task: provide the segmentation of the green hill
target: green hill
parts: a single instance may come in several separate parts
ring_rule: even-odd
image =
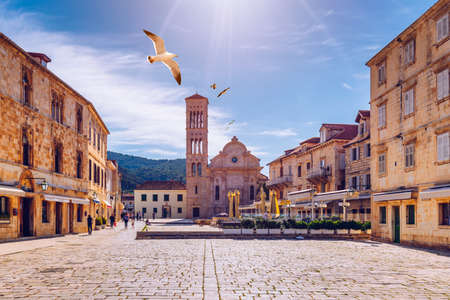
[[[119,165],[119,170],[122,175],[122,191],[132,191],[137,185],[149,180],[180,180],[185,181],[185,176],[186,172],[185,167],[185,159],[175,159],[171,160],[163,159],[158,160],[150,159],[108,151],[108,159],[117,161]]]

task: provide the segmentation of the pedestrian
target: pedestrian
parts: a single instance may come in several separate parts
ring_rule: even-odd
[[[125,229],[127,229],[129,218],[127,214],[125,214],[123,219],[125,224]]]
[[[152,214],[153,221],[155,219],[155,215],[156,215],[154,211]]]
[[[88,227],[88,234],[91,235],[92,233],[92,220],[93,220],[90,214],[89,214],[87,219]]]
[[[110,223],[111,229],[113,229],[115,220],[115,216],[113,215],[111,215],[110,218]]]

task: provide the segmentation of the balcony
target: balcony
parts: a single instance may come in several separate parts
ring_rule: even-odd
[[[276,178],[275,178],[269,181],[267,185],[270,187],[271,186],[282,185],[289,186],[291,183],[292,185],[293,177],[292,175],[285,175],[287,176],[283,176]]]
[[[327,183],[329,181],[328,177],[331,176],[331,166],[325,166],[327,167],[322,167],[314,169],[310,169],[307,173],[307,180],[312,183],[315,184]]]

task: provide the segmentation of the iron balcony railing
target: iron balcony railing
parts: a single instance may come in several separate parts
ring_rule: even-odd
[[[287,183],[285,184],[292,183],[293,179],[293,176],[291,175],[286,175],[277,178],[271,179],[268,184],[269,186],[271,185],[282,184]]]
[[[307,173],[307,179],[310,179],[320,177],[327,177],[331,175],[331,166],[327,166],[325,167],[321,167],[313,169],[310,169]]]

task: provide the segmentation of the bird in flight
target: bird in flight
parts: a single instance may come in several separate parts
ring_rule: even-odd
[[[235,120],[233,120],[227,123],[226,131],[227,129],[228,131],[233,123],[234,125]]]
[[[171,53],[166,50],[163,39],[155,34],[148,31],[144,29],[144,33],[152,40],[155,50],[156,54],[155,56],[148,56],[148,61],[151,63],[160,61],[170,70],[174,78],[180,86],[181,84],[181,75],[180,71],[179,66],[175,60],[172,59],[175,57],[179,57],[175,54]]]
[[[218,98],[224,94],[229,90],[230,90],[230,87],[229,87],[225,89],[219,93],[217,97],[218,97]]]
[[[216,88],[216,83],[212,83],[214,84],[210,85],[211,88],[215,90]]]

